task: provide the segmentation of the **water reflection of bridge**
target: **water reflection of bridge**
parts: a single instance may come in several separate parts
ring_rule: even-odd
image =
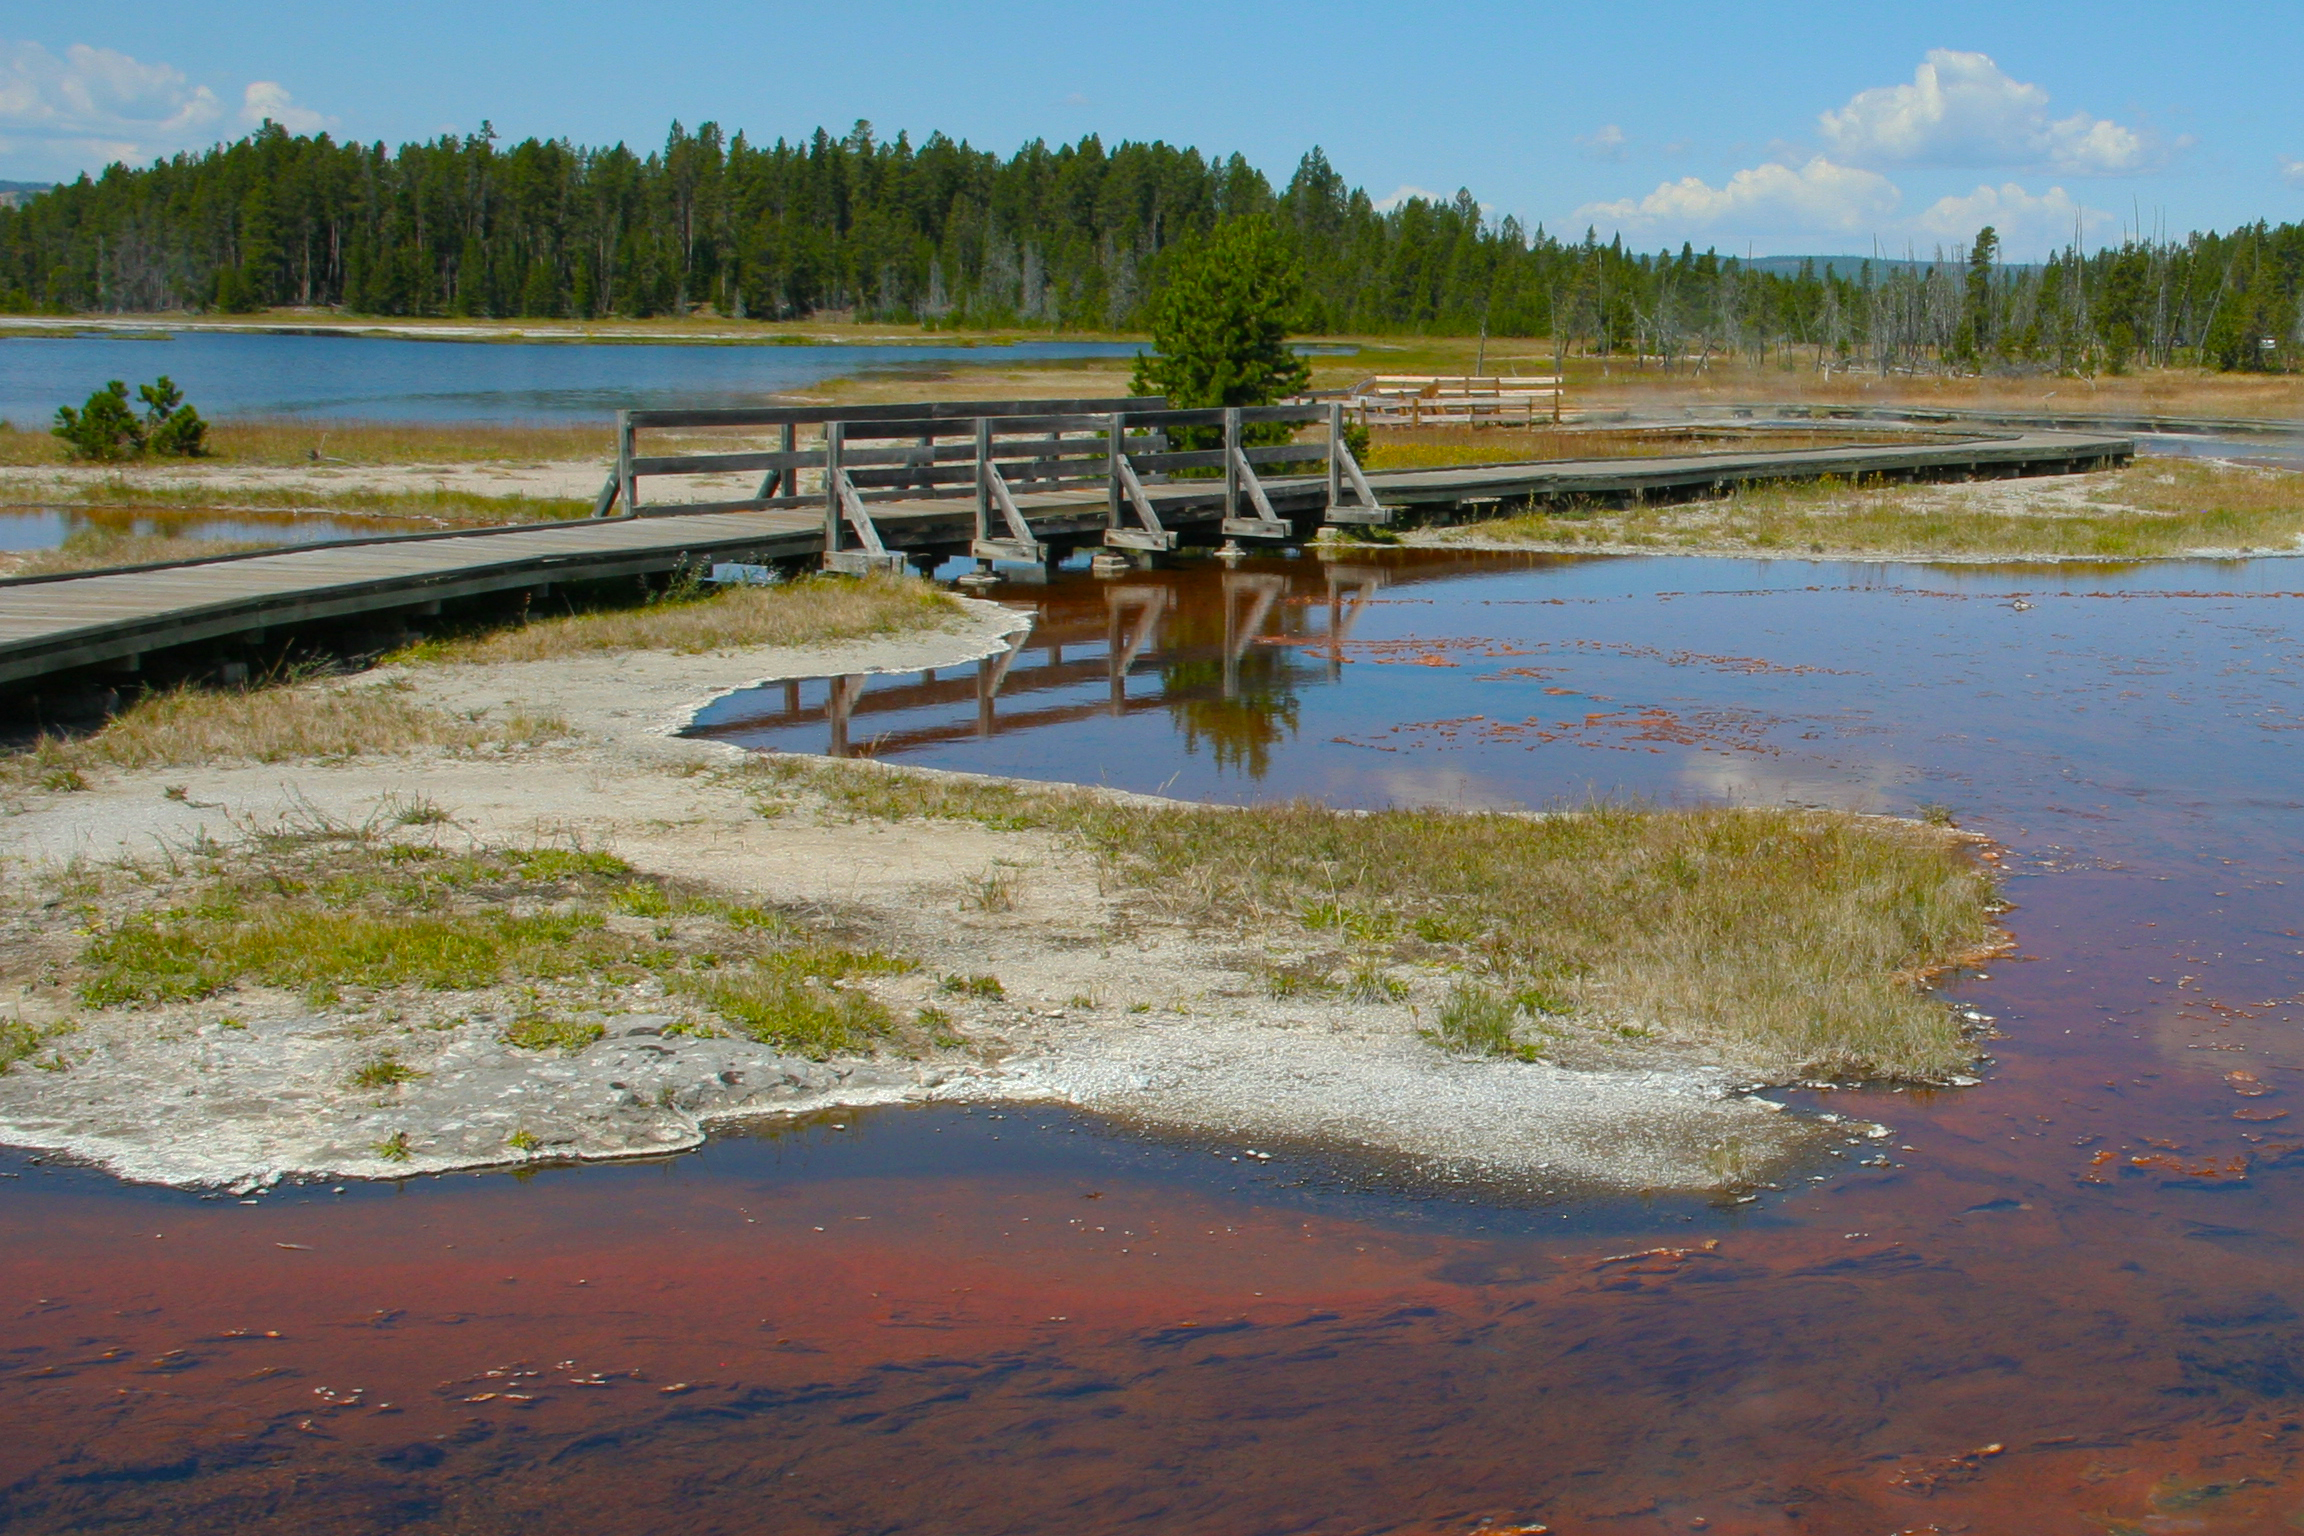
[[[1168,708],[1193,699],[1234,701],[1269,690],[1278,671],[1301,671],[1307,658],[1318,658],[1327,681],[1338,679],[1353,629],[1378,592],[1438,571],[1302,559],[1277,563],[1287,567],[1198,572],[1148,571],[1114,582],[1066,584],[1049,589],[1031,629],[1015,636],[1007,648],[968,667],[907,674],[909,682],[859,673],[828,678],[821,702],[805,703],[800,681],[756,691],[762,707],[699,727],[692,734],[724,739],[821,724],[830,756],[891,753],[974,737]],[[1158,672],[1160,687],[1131,689],[1131,680]],[[1099,683],[1099,697],[1083,700],[1081,689]]]

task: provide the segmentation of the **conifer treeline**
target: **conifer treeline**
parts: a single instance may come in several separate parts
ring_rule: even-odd
[[[265,128],[243,140],[139,169],[119,165],[0,212],[0,298],[10,307],[102,312],[327,304],[374,315],[647,316],[709,309],[730,317],[791,318],[830,313],[956,326],[1134,327],[1167,250],[1231,216],[1271,216],[1298,250],[1308,275],[1302,332],[1417,332],[1554,337],[1558,346],[1684,359],[1728,354],[1866,368],[2032,366],[2079,370],[2189,361],[2226,369],[2288,369],[2303,360],[2304,226],[2263,224],[2166,243],[2130,243],[2015,269],[1995,262],[1988,234],[1949,262],[1776,273],[1687,248],[1650,256],[1485,218],[1469,194],[1378,209],[1313,150],[1281,190],[1238,155],[1218,159],[1159,143],[1028,145],[1007,159],[946,139],[878,141],[865,123],[847,134],[758,147],[709,123],[646,155],[532,139],[501,149],[492,130],[389,150]]]

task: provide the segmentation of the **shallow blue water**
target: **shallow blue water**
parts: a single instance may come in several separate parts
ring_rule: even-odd
[[[2176,823],[2255,824],[2259,807],[2292,800],[2303,561],[2266,560],[2051,567],[1397,553],[1196,566],[995,592],[1038,611],[1036,627],[987,699],[973,670],[867,679],[836,749],[824,682],[739,691],[700,713],[691,732],[767,750],[869,754],[914,764],[1238,802],[1311,795],[1333,804],[1539,805],[1588,793],[1626,793],[1669,802],[1818,803],[1903,814],[1940,802],[2001,832],[2092,846],[2108,807],[2150,794]],[[2145,787],[2162,751],[2181,753],[2183,789]]]
[[[753,406],[837,376],[1134,354],[1133,344],[1042,342],[980,347],[959,345],[802,346],[557,343],[532,345],[323,336],[177,333],[164,338],[0,336],[0,416],[20,427],[46,425],[59,405],[76,404],[112,378],[136,385],[166,373],[205,415],[487,422],[607,419],[616,409]],[[946,380],[941,393],[961,394]]]

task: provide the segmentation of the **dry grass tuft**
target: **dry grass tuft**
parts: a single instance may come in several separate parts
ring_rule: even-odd
[[[747,770],[771,786],[813,792],[834,808],[877,819],[946,818],[1067,833],[1095,851],[1157,911],[1187,922],[1287,922],[1334,933],[1365,953],[1457,957],[1539,1013],[1565,1012],[1621,1038],[1664,1035],[1756,1072],[1940,1079],[1973,1055],[1949,1011],[1921,990],[1927,976],[1998,945],[1996,884],[1949,830],[1837,813],[1731,809],[1659,810],[1601,804],[1547,817],[1409,810],[1352,815],[1305,801],[1238,809],[1128,805],[1086,792],[942,779],[810,759],[770,758]]]
[[[0,757],[0,781],[63,790],[85,787],[87,773],[105,768],[142,768],[249,761],[263,763],[397,753],[424,747],[467,751],[522,747],[566,734],[566,724],[554,716],[528,713],[455,715],[414,701],[404,683],[343,687],[308,685],[221,691],[185,688],[145,696],[92,735],[77,740],[45,735],[26,750]]]
[[[813,577],[773,587],[678,588],[643,606],[577,613],[474,636],[423,641],[391,659],[412,662],[499,662],[540,660],[607,651],[656,649],[688,654],[765,645],[807,646],[936,627],[960,613],[952,597],[917,579]]]
[[[1852,485],[1835,481],[1750,488],[1718,501],[1587,513],[1532,513],[1494,520],[1462,530],[1461,536],[1564,551],[1597,549],[1990,558],[2142,559],[2212,552],[2295,550],[2304,543],[2304,474],[2210,462],[2153,460],[2122,471],[2088,477],[2082,498],[2070,481],[1999,483],[1986,487]]]

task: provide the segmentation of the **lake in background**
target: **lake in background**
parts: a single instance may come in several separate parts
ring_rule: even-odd
[[[1037,342],[1009,344],[834,345],[462,342],[331,336],[183,333],[166,336],[0,336],[0,417],[22,428],[46,426],[60,405],[76,405],[110,379],[140,384],[166,373],[207,417],[261,416],[494,423],[606,419],[619,409],[761,406],[836,377],[1097,358],[1133,357],[1135,343]],[[939,393],[957,393],[947,378]]]

